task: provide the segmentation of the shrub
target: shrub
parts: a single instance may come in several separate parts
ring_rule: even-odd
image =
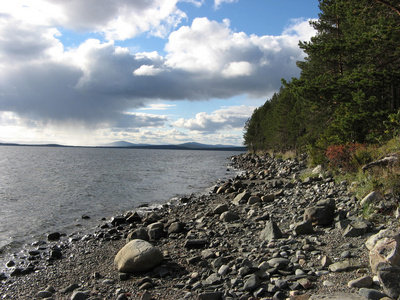
[[[334,168],[341,168],[345,171],[355,171],[359,166],[363,162],[370,159],[368,152],[364,144],[354,143],[350,143],[345,145],[331,145],[327,147],[325,154],[328,160],[330,166]]]

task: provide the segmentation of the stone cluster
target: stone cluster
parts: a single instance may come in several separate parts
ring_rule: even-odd
[[[34,295],[38,299],[168,299],[298,299],[398,299],[400,295],[400,274],[399,237],[396,218],[384,215],[379,225],[361,217],[361,201],[370,201],[382,206],[392,206],[390,198],[357,199],[349,191],[349,182],[336,183],[332,175],[321,168],[307,169],[306,161],[293,159],[283,160],[270,157],[246,154],[232,157],[232,164],[242,172],[230,180],[218,183],[209,194],[193,195],[183,198],[178,205],[165,205],[161,208],[144,212],[138,210],[114,217],[100,225],[98,230],[92,235],[76,238],[68,243],[58,242],[46,250],[33,249],[32,256],[43,257],[42,261],[54,264],[54,271],[48,265],[42,268],[40,263],[32,264],[30,274],[21,277],[14,273],[20,267],[10,265],[11,274],[3,274],[1,294],[8,300],[17,293],[20,299],[25,299],[20,292],[24,285],[39,286]],[[61,281],[55,279],[61,272],[60,267],[69,275]],[[51,258],[50,250],[61,253]],[[31,299],[33,295],[28,293],[26,299]],[[43,273],[46,280],[38,279]],[[74,269],[68,267],[68,263],[73,264]]]

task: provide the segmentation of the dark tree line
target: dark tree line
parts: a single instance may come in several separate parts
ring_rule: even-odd
[[[302,72],[299,78],[294,78],[289,82],[283,81],[282,89],[261,107],[255,110],[252,116],[245,124],[244,143],[252,151],[275,149],[280,151],[292,149],[304,150],[305,148],[325,150],[328,145],[355,142],[377,143],[390,136],[390,121],[400,108],[400,2],[396,0],[319,0],[320,11],[319,20],[311,23],[318,33],[308,42],[300,42],[299,46],[306,54],[305,60],[297,63]]]

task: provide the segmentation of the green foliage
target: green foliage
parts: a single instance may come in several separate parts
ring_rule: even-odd
[[[357,170],[361,168],[368,163],[372,162],[374,157],[372,147],[367,148],[364,144],[362,147],[360,147],[354,151],[350,158],[350,166],[351,164],[353,170]]]
[[[363,218],[367,220],[371,220],[374,215],[375,210],[372,204],[367,204],[362,207],[362,212],[361,214]]]
[[[387,135],[392,138],[398,137],[400,134],[400,109],[395,113],[389,114],[388,119],[384,122],[385,130],[386,135]]]
[[[302,72],[299,78],[294,78],[289,82],[283,81],[284,87],[255,112],[246,124],[244,136],[245,144],[253,151],[272,149],[279,151],[293,150],[298,151],[308,151],[313,162],[317,164],[326,162],[325,151],[329,145],[347,145],[353,143],[377,143],[382,144],[390,138],[397,137],[400,133],[400,42],[400,8],[398,3],[391,0],[385,1],[386,5],[376,0],[319,0],[320,14],[319,20],[310,23],[318,32],[309,42],[300,42],[299,46],[306,54],[305,60],[297,63]],[[348,164],[355,165],[370,159],[366,153],[355,151]]]
[[[256,152],[260,150],[264,150],[273,149],[281,152],[296,149],[299,132],[301,129],[301,124],[297,112],[298,108],[296,104],[296,100],[289,90],[282,88],[279,93],[274,94],[273,97],[262,106],[254,111],[251,117],[245,124],[244,143],[251,151]]]
[[[324,165],[326,162],[326,157],[324,152],[322,149],[315,145],[308,145],[307,149],[308,155],[309,153],[309,158],[311,166],[322,165]]]

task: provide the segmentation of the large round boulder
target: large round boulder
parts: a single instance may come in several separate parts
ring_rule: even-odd
[[[163,256],[160,250],[148,242],[143,240],[138,239],[134,239],[124,246],[117,254],[114,260],[114,264],[119,272],[126,273],[131,273],[146,272],[151,270],[160,264],[163,259]]]

